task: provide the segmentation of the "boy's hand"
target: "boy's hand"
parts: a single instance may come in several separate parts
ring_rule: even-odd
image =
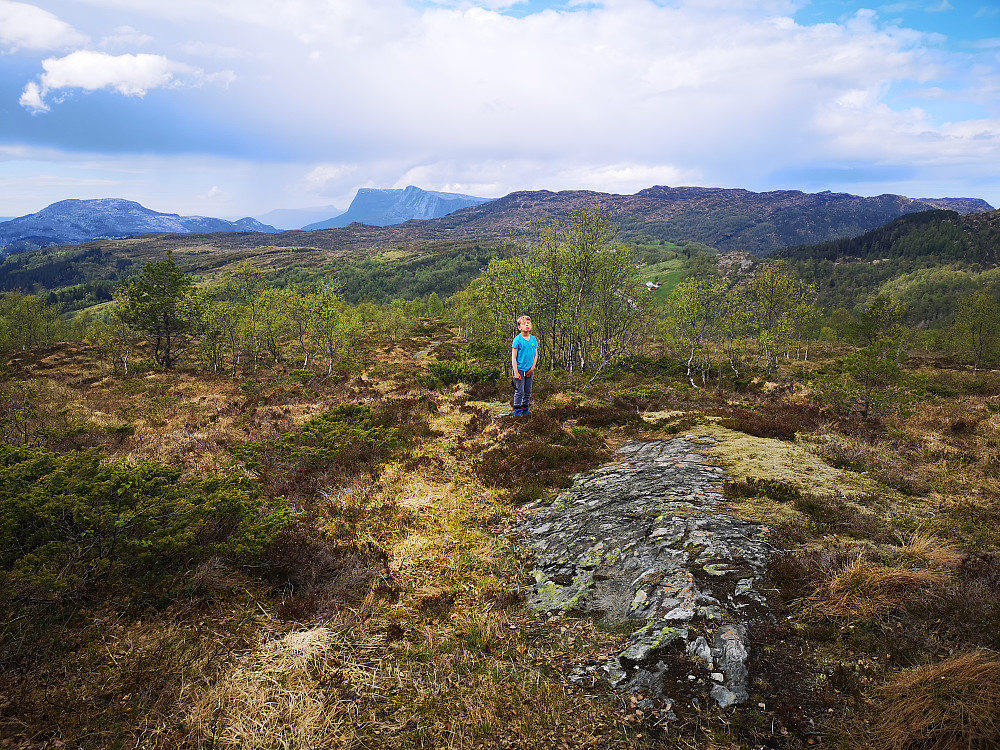
[[[521,379],[521,375],[519,371],[520,370],[515,369],[513,376],[514,380]]]

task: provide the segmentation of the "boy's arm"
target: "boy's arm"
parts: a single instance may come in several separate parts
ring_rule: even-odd
[[[527,374],[532,375],[537,365],[538,357],[539,355],[537,346],[535,350],[533,362],[531,367]]]
[[[513,375],[514,379],[520,379],[520,373],[517,367],[517,358],[518,350],[516,346],[512,346],[511,353],[512,351],[511,358],[513,371]]]

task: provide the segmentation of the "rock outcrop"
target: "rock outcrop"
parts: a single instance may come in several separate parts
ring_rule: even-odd
[[[724,709],[749,699],[748,659],[753,646],[747,637],[752,625],[770,617],[761,587],[770,550],[767,527],[738,519],[719,511],[724,473],[697,450],[712,439],[687,436],[664,441],[626,444],[619,449],[620,461],[574,478],[574,483],[548,506],[540,501],[528,507],[516,529],[535,556],[535,587],[528,604],[535,610],[587,614],[611,624],[636,622],[626,648],[595,670],[615,689],[633,691],[656,697],[666,709],[712,700]],[[580,681],[583,671],[570,677]]]

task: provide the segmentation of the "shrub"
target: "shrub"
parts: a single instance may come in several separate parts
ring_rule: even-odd
[[[781,402],[763,405],[756,408],[734,407],[726,411],[720,423],[722,426],[754,436],[793,441],[797,432],[807,432],[816,429],[820,423],[820,411],[815,406]]]
[[[13,381],[0,382],[0,442],[22,446],[39,443],[38,387],[32,383]]]
[[[249,443],[232,449],[232,454],[260,478],[268,492],[274,495],[289,494],[310,494],[328,482],[330,475],[341,476],[350,475],[380,462],[401,443],[398,429],[378,423],[369,406],[348,403],[304,422],[299,432],[263,441]]]
[[[234,477],[181,481],[178,469],[148,462],[133,466],[104,460],[100,449],[87,449],[65,454],[0,446],[0,467],[6,479],[0,488],[0,582],[8,596],[44,599],[74,597],[93,593],[102,585],[141,591],[169,581],[171,576],[217,556],[234,561],[259,560],[276,534],[294,521],[290,513],[276,505],[262,504],[256,484]]]
[[[518,495],[522,501],[542,487],[565,486],[570,475],[593,467],[609,457],[610,453],[599,432],[588,428],[563,429],[557,420],[545,413],[531,418],[524,430],[508,430],[484,450],[474,463],[476,473],[485,481],[498,487],[519,488]]]
[[[723,487],[723,492],[726,497],[732,499],[763,497],[767,497],[776,502],[786,502],[796,500],[801,496],[798,489],[789,483],[778,480],[772,480],[749,477],[744,481],[732,480],[725,480]]]
[[[480,367],[467,363],[463,363],[456,361],[440,361],[429,363],[429,370],[434,381],[446,385],[461,383],[473,384],[487,382],[495,382],[499,380],[502,374],[498,368]]]

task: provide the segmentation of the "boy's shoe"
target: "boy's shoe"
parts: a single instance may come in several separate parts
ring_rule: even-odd
[[[530,415],[530,412],[531,413],[529,408],[525,407],[520,410],[520,414],[523,415]]]
[[[525,409],[524,411],[522,408],[516,408],[513,412],[514,417],[515,416],[519,416],[523,414],[524,414]]]

